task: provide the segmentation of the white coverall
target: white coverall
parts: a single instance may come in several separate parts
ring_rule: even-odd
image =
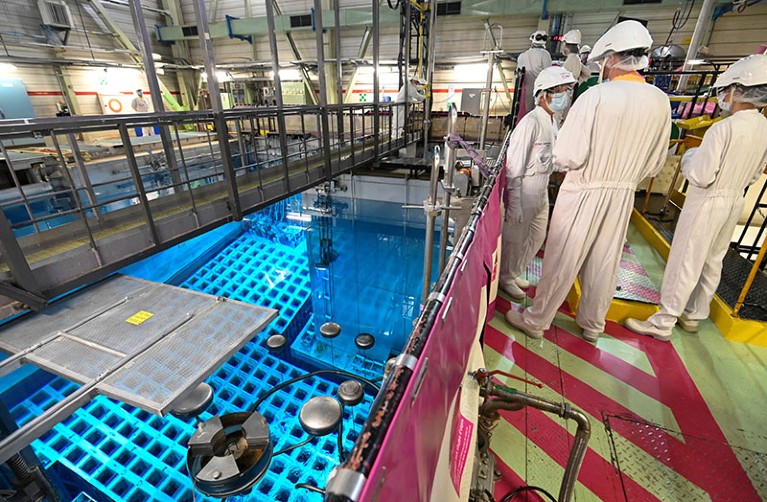
[[[677,225],[663,280],[660,311],[647,319],[653,326],[670,332],[679,316],[684,313],[689,320],[700,320],[708,318],[710,305],[721,277],[722,263],[744,204],[744,189],[758,180],[767,162],[767,119],[756,110],[742,110],[712,126],[688,164],[683,163],[683,173],[690,183]]]
[[[525,88],[524,110],[520,110],[520,116],[523,116],[534,109],[536,105],[534,98],[534,82],[540,72],[552,64],[551,56],[547,50],[539,47],[532,47],[518,56],[517,63],[518,68],[525,68],[524,90]]]
[[[131,102],[131,108],[137,113],[147,113],[149,110],[149,105],[146,99],[142,96],[136,95]],[[153,127],[141,127],[144,136],[150,136],[154,134]]]
[[[586,81],[591,75],[591,70],[586,66],[581,63],[579,56],[571,52],[567,57],[563,65],[566,70],[570,71],[577,81],[576,87],[581,83]]]
[[[578,308],[576,322],[585,330],[603,332],[605,317],[616,288],[617,274],[637,185],[646,177],[656,175],[662,167],[666,157],[671,127],[669,99],[661,90],[645,83],[639,76],[628,75],[589,89],[576,101],[558,134],[553,153],[553,162],[556,170],[568,171],[559,192],[551,220],[542,271],[533,305],[522,313],[522,322],[533,330],[546,330],[579,274],[583,292]]]
[[[522,276],[531,260],[541,247],[545,239],[549,213],[548,184],[552,168],[552,150],[555,137],[554,125],[548,112],[539,106],[521,120],[511,134],[506,157],[508,204],[503,228],[501,270],[500,277],[501,283],[512,283],[515,278]]]
[[[406,103],[406,87],[407,89],[407,103],[415,103],[423,101],[425,99],[425,95],[424,91],[415,85],[411,81],[407,81],[400,89],[395,99],[395,103]],[[396,138],[400,138],[404,135],[405,121],[405,111],[403,106],[395,106],[393,112],[393,122],[395,129],[393,136]]]

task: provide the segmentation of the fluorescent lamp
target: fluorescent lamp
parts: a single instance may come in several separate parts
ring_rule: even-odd
[[[301,80],[301,76],[298,69],[289,68],[287,69],[279,69],[279,76],[281,80],[290,81],[294,81]]]
[[[697,65],[706,64],[706,61],[702,59],[694,59],[687,61],[687,64],[690,65]]]
[[[8,63],[0,63],[0,73],[7,73],[14,72],[18,69],[17,68],[14,64]]]

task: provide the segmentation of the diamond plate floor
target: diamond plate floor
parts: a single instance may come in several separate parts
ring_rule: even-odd
[[[542,389],[516,381],[501,379],[503,383],[552,400],[568,402],[590,416],[592,434],[573,498],[577,501],[678,501],[696,500],[767,501],[767,434],[764,427],[764,411],[767,407],[767,348],[726,341],[710,321],[702,323],[700,332],[694,336],[676,328],[670,344],[635,334],[611,321],[596,344],[586,343],[568,309],[563,307],[542,340],[533,340],[507,325],[502,314],[513,307],[503,296],[498,299],[496,313],[485,328],[485,358],[488,369],[501,369],[543,384]],[[495,499],[500,500],[513,489],[526,484],[542,487],[557,496],[576,426],[556,417],[528,409],[504,413],[491,442],[503,478],[496,484]],[[642,244],[629,232],[638,260],[653,279],[662,275],[663,262],[646,243]]]

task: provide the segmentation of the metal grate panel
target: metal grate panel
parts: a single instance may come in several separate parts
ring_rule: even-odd
[[[275,310],[219,298],[184,289],[125,276],[116,276],[107,282],[85,291],[55,307],[59,317],[31,315],[12,324],[0,334],[0,340],[10,340],[0,346],[16,347],[19,352],[35,349],[23,356],[23,361],[30,362],[79,383],[89,383],[100,377],[105,379],[95,384],[97,391],[160,415],[167,412],[176,398],[201,381],[240,348],[278,314]],[[56,330],[69,329],[68,335]],[[127,302],[114,303],[127,297]],[[54,327],[53,318],[59,320]]]
[[[124,278],[130,280],[107,280],[73,294],[60,300],[42,312],[28,315],[16,321],[8,327],[0,337],[0,349],[12,353],[21,351],[45,339],[53,333],[67,329],[129,296],[134,296],[146,288],[149,283],[136,279]]]
[[[152,348],[135,359],[130,365],[106,379],[99,387],[102,393],[130,403],[160,415],[165,414],[177,398],[189,387],[187,381],[201,381],[213,372],[215,368],[240,349],[255,333],[257,327],[263,327],[276,316],[276,312],[268,309],[243,309],[240,302],[227,301],[215,304],[205,315],[194,318],[157,343]]]

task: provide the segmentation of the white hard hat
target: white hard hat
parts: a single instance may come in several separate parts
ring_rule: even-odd
[[[584,45],[580,48],[579,53],[580,54],[590,53],[592,51],[591,47],[587,45]]]
[[[715,88],[727,87],[733,84],[739,84],[748,87],[767,84],[767,55],[760,54],[756,54],[741,59],[734,63],[724,72],[719,76],[714,85]]]
[[[582,36],[580,30],[576,29],[571,30],[564,34],[563,41],[567,44],[573,44],[580,45]]]
[[[614,52],[622,52],[637,49],[644,49],[648,50],[651,48],[653,41],[647,28],[637,21],[629,20],[617,24],[608,30],[596,43],[588,60],[590,62],[600,60]]]
[[[548,39],[548,35],[546,31],[538,30],[531,34],[530,38],[532,45],[537,46],[535,45],[541,46],[545,45]]]
[[[537,95],[540,91],[545,90],[565,84],[571,84],[576,82],[576,80],[571,72],[560,66],[551,66],[542,70],[535,80],[534,85],[534,95]]]

